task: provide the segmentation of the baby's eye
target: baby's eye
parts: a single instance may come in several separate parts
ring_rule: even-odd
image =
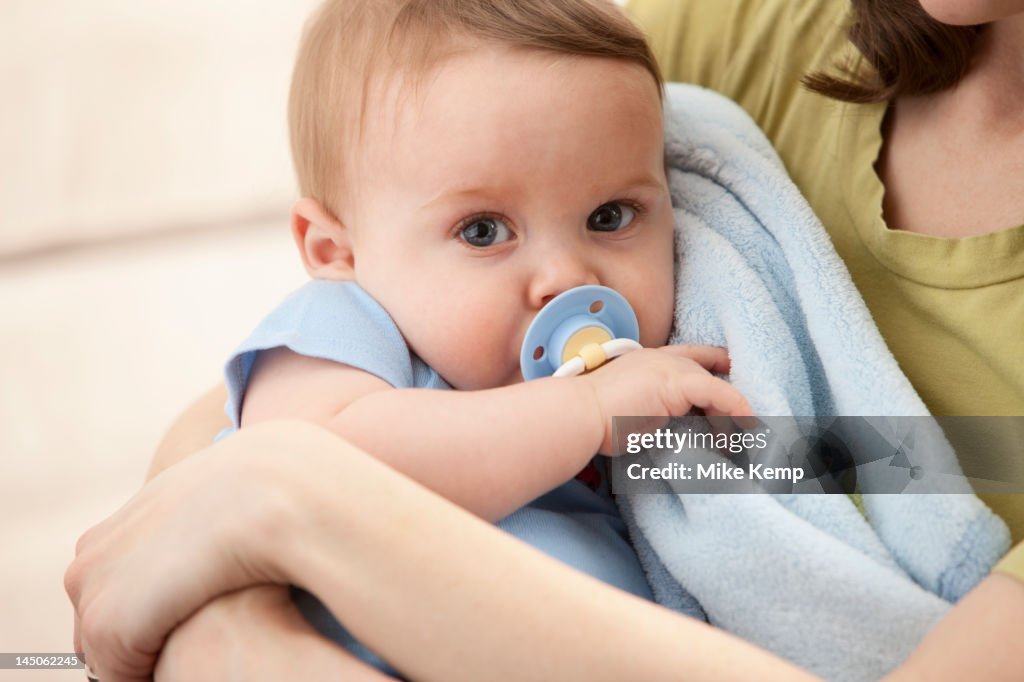
[[[595,231],[606,232],[611,232],[619,230],[627,226],[632,222],[636,215],[634,209],[621,202],[611,202],[599,206],[588,218],[588,228]]]
[[[512,239],[512,233],[508,226],[500,219],[493,217],[480,217],[473,219],[470,223],[459,230],[459,235],[462,240],[471,246],[484,248]]]

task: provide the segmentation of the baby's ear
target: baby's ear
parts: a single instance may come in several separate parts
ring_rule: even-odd
[[[291,212],[291,230],[305,267],[311,278],[344,281],[355,279],[354,260],[351,239],[348,229],[335,218],[316,200],[309,198],[301,198],[294,205]]]

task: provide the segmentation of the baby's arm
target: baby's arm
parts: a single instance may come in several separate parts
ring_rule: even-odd
[[[481,391],[446,391],[427,389],[396,389],[375,375],[335,362],[299,355],[284,348],[260,354],[243,402],[242,426],[283,418],[298,418],[322,425],[396,469],[490,522],[501,518],[576,474],[599,449],[605,431],[594,395],[581,381],[552,379]]]
[[[486,520],[498,520],[575,475],[597,451],[610,453],[612,415],[675,416],[685,414],[694,405],[722,414],[750,414],[746,401],[730,386],[707,371],[726,371],[729,363],[723,349],[678,346],[635,351],[590,374],[571,378],[548,378],[500,388],[477,391],[440,391],[425,389],[395,389],[378,377],[342,364],[298,355],[283,348],[260,355],[243,403],[242,426],[280,418],[297,418],[321,424],[384,462]]]

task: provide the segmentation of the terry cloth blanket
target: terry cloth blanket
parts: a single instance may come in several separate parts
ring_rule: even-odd
[[[949,489],[967,494],[864,494],[862,515],[847,495],[677,494],[663,481],[664,494],[622,495],[618,500],[659,603],[707,620],[831,680],[876,680],[900,663],[956,600],[983,578],[1010,543],[1005,525],[962,484]],[[928,415],[926,409],[890,354],[827,235],[761,131],[735,103],[695,86],[669,85],[666,154],[677,224],[677,290],[675,343],[705,343],[728,347],[732,362],[732,380],[760,415]],[[944,470],[956,469],[955,457],[947,449],[945,456]]]

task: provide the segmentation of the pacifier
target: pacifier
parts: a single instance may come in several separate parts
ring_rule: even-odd
[[[563,292],[543,307],[531,323],[525,335],[520,358],[521,370],[525,380],[551,376],[573,376],[596,368],[613,358],[640,347],[638,320],[627,299],[612,289],[595,285],[585,285]]]

